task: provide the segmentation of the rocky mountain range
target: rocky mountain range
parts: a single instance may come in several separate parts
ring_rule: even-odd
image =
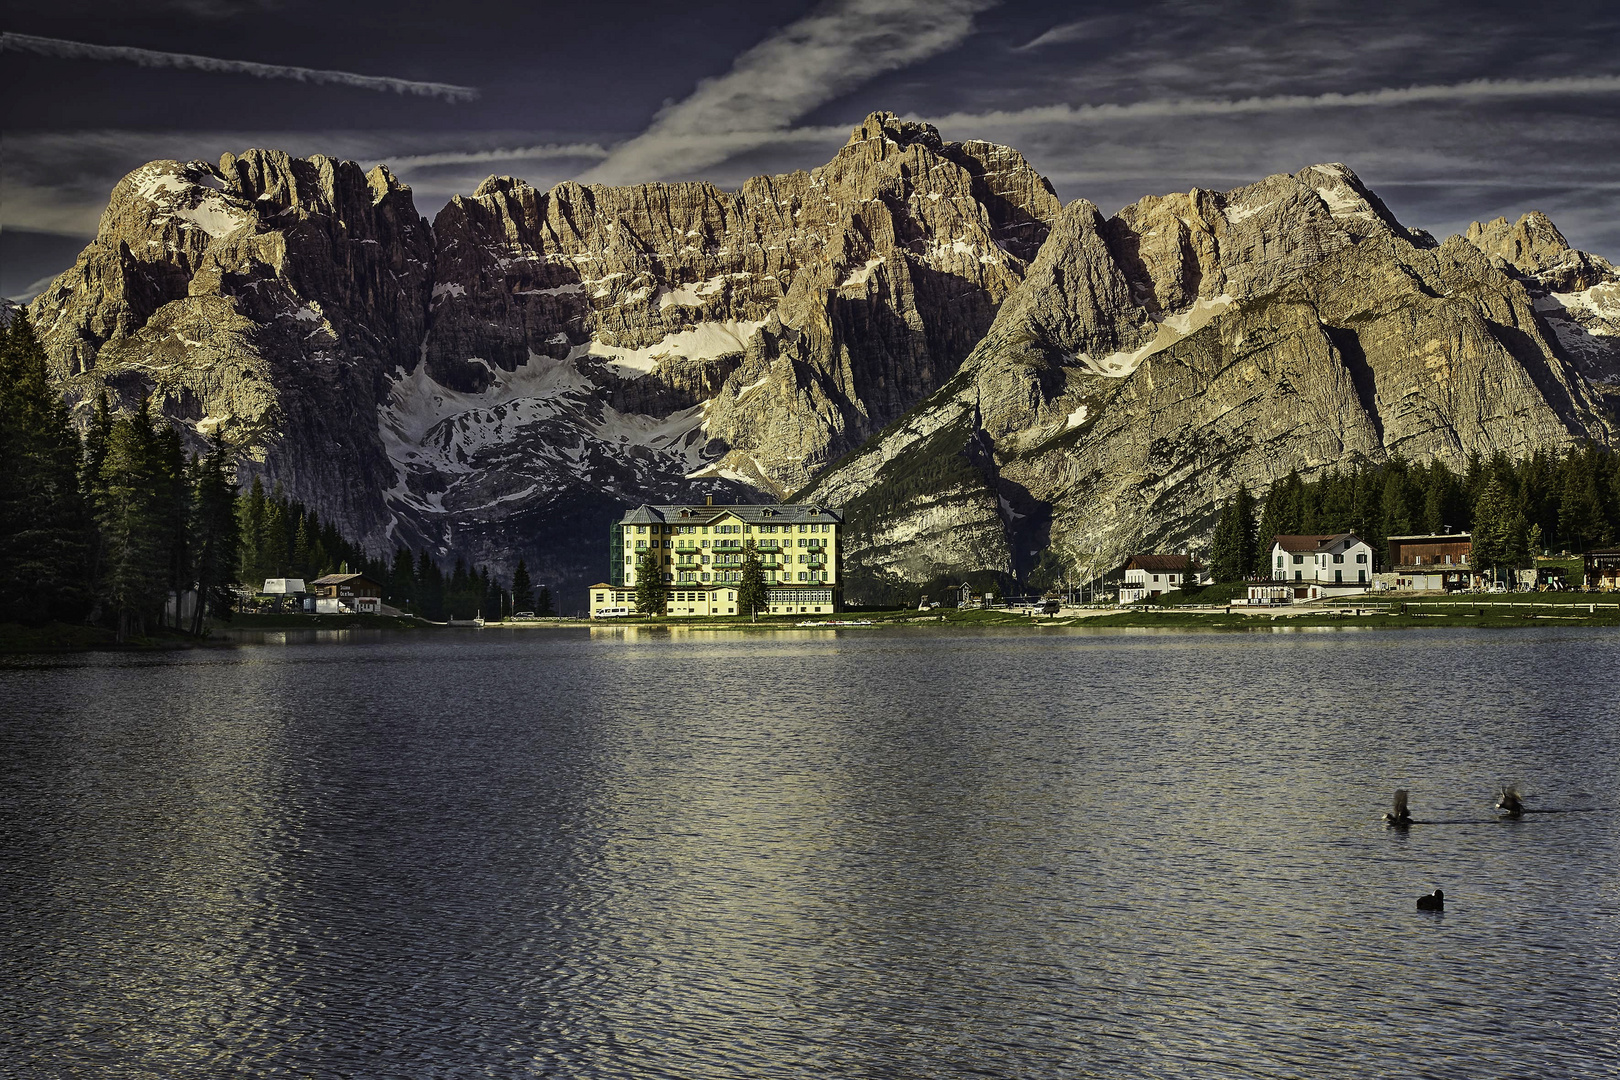
[[[749,181],[733,193],[703,183],[537,188],[494,176],[426,222],[388,169],[256,149],[212,163],[151,162],[116,186],[94,242],[30,307],[66,395],[83,409],[105,388],[127,405],[144,392],[197,440],[219,431],[262,473],[367,546],[460,554],[507,574],[520,557],[564,598],[604,573],[606,524],[628,504],[697,498],[762,502],[793,494],[849,509],[857,574],[916,582],[942,572],[1021,573],[1049,543],[1101,560],[1198,536],[1232,487],[1348,462],[1521,450],[1614,438],[1608,394],[1620,394],[1620,275],[1602,259],[1573,250],[1543,215],[1485,223],[1443,243],[1403,226],[1346,167],[1325,164],[1235,190],[1149,197],[1108,218],[1084,199],[1065,206],[1017,151],[983,142],[948,143],[931,127],[874,113],[824,167]]]

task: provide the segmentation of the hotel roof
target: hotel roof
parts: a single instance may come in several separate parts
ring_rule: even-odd
[[[620,524],[708,524],[729,515],[749,524],[790,524],[816,522],[842,523],[841,513],[822,507],[794,504],[686,504],[652,505],[644,504],[627,512],[620,520]]]

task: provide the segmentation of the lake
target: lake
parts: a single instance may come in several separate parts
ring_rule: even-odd
[[[10,659],[0,663],[0,1075],[163,1077],[1592,1077],[1620,1071],[1620,632],[1576,629],[1222,633],[863,630],[728,633],[621,629],[444,631],[311,641],[278,634],[234,650]],[[1498,821],[1491,798],[1500,782],[1519,785],[1540,813]],[[1397,832],[1379,823],[1394,788],[1409,787],[1417,825]],[[1415,899],[1443,887],[1445,913],[1417,913]]]

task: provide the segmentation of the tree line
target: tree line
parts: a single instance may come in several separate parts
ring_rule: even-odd
[[[1255,498],[1244,486],[1223,504],[1211,543],[1210,570],[1217,581],[1236,581],[1250,575],[1269,576],[1272,536],[1353,533],[1372,547],[1377,568],[1386,569],[1388,537],[1465,531],[1473,535],[1472,567],[1483,572],[1531,567],[1535,556],[1565,551],[1575,554],[1620,541],[1620,451],[1590,444],[1560,454],[1542,451],[1514,460],[1501,451],[1489,458],[1472,453],[1460,475],[1438,460],[1423,465],[1397,457],[1382,465],[1329,470],[1309,482],[1294,472],[1270,485],[1257,521]]]
[[[159,626],[199,634],[205,612],[228,612],[237,575],[238,542],[233,461],[222,441],[215,439],[206,455],[187,455],[176,430],[153,421],[147,399],[133,412],[113,415],[103,394],[82,436],[75,429],[63,400],[49,386],[45,354],[24,312],[17,312],[0,341],[0,540],[0,619],[34,626],[51,621],[85,621],[111,626],[121,641]],[[200,599],[188,618],[169,597],[190,591]]]
[[[375,558],[276,485],[268,494],[257,477],[246,495],[238,494],[236,459],[218,436],[204,454],[187,454],[178,430],[154,415],[145,396],[135,409],[114,414],[105,393],[97,399],[81,434],[48,379],[46,354],[25,314],[19,311],[0,333],[0,548],[0,621],[38,626],[50,622],[86,622],[113,628],[120,642],[161,628],[200,635],[205,615],[229,619],[243,584],[258,587],[266,578],[300,578],[308,582],[341,569],[364,573],[384,585],[389,603],[430,619],[496,617],[524,610],[551,613],[550,590],[535,590],[522,562],[508,587],[459,557],[448,576],[429,555],[401,548],[390,562]],[[199,602],[183,605],[173,599],[191,593]]]

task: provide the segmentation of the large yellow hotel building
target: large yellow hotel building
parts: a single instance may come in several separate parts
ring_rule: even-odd
[[[749,546],[757,553],[766,583],[768,607],[757,614],[827,614],[838,609],[841,593],[839,565],[842,518],[837,512],[820,507],[785,504],[714,505],[711,500],[703,505],[638,506],[610,527],[610,579],[590,587],[590,612],[593,619],[634,614],[637,577],[644,555],[654,555],[670,594],[665,613],[670,616],[749,615],[738,608],[738,587]]]

